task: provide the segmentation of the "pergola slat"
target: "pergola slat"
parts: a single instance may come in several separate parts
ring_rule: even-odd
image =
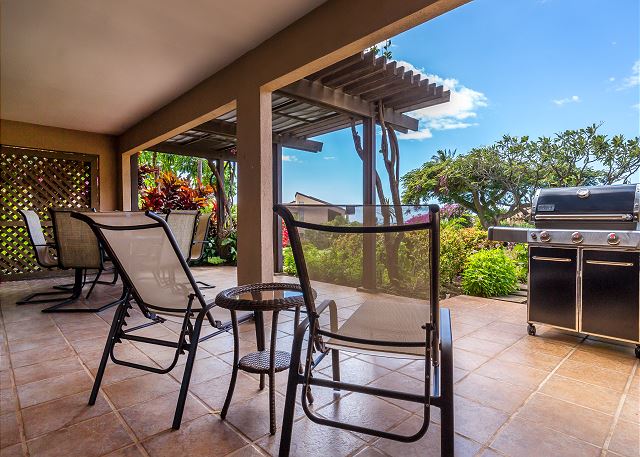
[[[358,125],[364,119],[377,118],[377,103],[383,101],[385,121],[401,132],[418,129],[418,120],[405,114],[410,111],[447,102],[450,98],[450,93],[413,70],[408,70],[383,56],[377,58],[374,52],[360,52],[272,93],[272,120],[273,142],[285,146],[313,152],[321,151],[322,143],[307,138],[350,127],[352,117]],[[228,158],[230,148],[235,148],[237,113],[233,110],[225,114],[150,148],[157,151],[233,160]]]

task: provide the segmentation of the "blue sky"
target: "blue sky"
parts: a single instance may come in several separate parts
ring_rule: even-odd
[[[402,174],[426,162],[438,149],[454,149],[460,152],[496,141],[504,134],[539,136],[602,122],[601,132],[611,135],[620,133],[628,137],[640,136],[640,0],[475,0],[453,11],[392,38],[393,59],[406,62],[453,90],[450,103],[412,114],[420,119],[420,131],[400,141]],[[285,149],[283,167],[283,199],[289,202],[297,191],[336,203],[362,203],[361,163],[355,152],[349,130],[318,137],[324,144],[323,152],[315,154]]]

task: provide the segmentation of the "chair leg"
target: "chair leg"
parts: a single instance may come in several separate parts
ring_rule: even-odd
[[[441,365],[441,393],[443,400],[443,405],[441,409],[441,448],[443,457],[454,457],[454,404],[453,381],[453,356],[450,314],[448,309],[441,309],[441,346],[442,350]]]
[[[272,313],[272,323],[270,347],[269,376],[269,398],[270,406],[269,404],[270,416],[270,434],[275,436],[276,430],[275,386],[275,366],[276,344],[277,330],[278,314],[278,310],[274,310]]]
[[[193,331],[190,337],[188,355],[183,376],[182,382],[172,426],[173,430],[178,430],[180,427],[185,404],[188,392],[188,389],[199,340],[202,325],[205,314],[199,313],[194,326]]]
[[[215,288],[217,286],[209,284],[203,281],[196,281],[197,284],[202,285],[198,287],[200,290],[209,289]]]
[[[97,273],[87,294],[85,298],[88,299],[92,293],[102,274],[103,270],[101,268]]]
[[[237,378],[239,358],[239,344],[238,327],[237,316],[235,311],[231,310],[231,318],[233,330],[234,344],[234,357],[233,368],[229,386],[227,395],[225,399],[224,405],[221,412],[221,418],[225,419],[227,414],[234,391]]]
[[[116,343],[117,338],[116,337],[120,330],[122,329],[124,317],[126,316],[127,309],[131,307],[128,302],[122,302],[119,306],[114,315],[110,331],[105,344],[105,347],[97,373],[88,404],[91,405],[95,404],[101,383],[109,357],[113,347]]]
[[[284,412],[281,430],[281,434],[279,450],[279,457],[289,457],[292,434],[293,423],[295,411],[295,398],[300,378],[299,369],[301,361],[301,351],[305,333],[306,333],[306,324],[304,323],[296,328],[292,349],[284,408]]]
[[[332,368],[333,380],[339,382],[340,380],[340,363],[339,350],[335,349],[331,349],[332,363]],[[334,391],[338,391],[341,389],[335,388],[334,387]]]
[[[257,351],[264,351],[265,349],[264,321],[264,317],[262,311],[256,311],[254,313],[255,321],[256,337]],[[260,373],[259,378],[259,389],[263,390],[265,386],[265,375]]]

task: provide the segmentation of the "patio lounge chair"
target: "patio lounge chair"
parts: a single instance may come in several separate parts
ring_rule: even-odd
[[[296,404],[295,397],[298,385],[302,385],[301,405],[308,418],[318,424],[403,442],[417,441],[425,435],[430,423],[430,407],[435,406],[441,410],[441,454],[447,456],[454,456],[452,339],[449,310],[439,308],[439,209],[436,205],[403,207],[398,214],[393,206],[340,206],[342,216],[328,222],[328,205],[277,205],[273,208],[285,222],[306,304],[307,319],[297,327],[294,337],[284,411],[279,456],[289,456]],[[423,404],[422,424],[414,433],[406,435],[341,421],[338,417],[329,418],[310,410],[312,387],[348,391]],[[403,392],[344,382],[340,378],[339,350],[386,356],[415,358],[424,361],[424,392]],[[333,291],[347,291],[361,302],[359,308],[340,325],[335,300],[326,300],[316,306],[311,290],[311,280],[318,280],[313,286],[330,298]],[[314,367],[330,352],[332,357],[333,380],[312,376]],[[307,334],[306,355],[302,355]],[[301,361],[304,367],[299,371]]]
[[[192,243],[189,260],[189,264],[202,261],[205,255],[205,245],[210,226],[211,214],[201,214],[198,218],[195,232]],[[215,288],[215,286],[201,281],[196,282],[201,285],[200,288],[203,289]]]
[[[199,212],[198,210],[169,210],[165,219],[172,232],[181,253],[184,259],[189,260],[194,238]]]
[[[231,326],[229,311],[215,307],[214,300],[206,300],[198,287],[175,238],[167,222],[153,212],[74,213],[73,217],[88,223],[102,243],[116,265],[130,293],[141,308],[159,316],[177,316],[181,318],[180,332],[176,341],[147,337],[134,334],[138,330],[160,323],[162,319],[155,319],[131,328],[124,329],[132,304],[126,299],[116,310],[89,401],[90,406],[95,403],[107,362],[109,358],[116,364],[156,373],[167,373],[175,367],[181,354],[188,353],[180,391],[173,422],[173,429],[179,429],[198,344],[203,341],[228,330]],[[124,340],[134,341],[164,347],[175,348],[174,358],[168,366],[159,368],[117,359],[113,348]],[[205,336],[200,336],[205,318],[214,330]],[[239,320],[244,321],[251,318],[253,314],[245,314]]]

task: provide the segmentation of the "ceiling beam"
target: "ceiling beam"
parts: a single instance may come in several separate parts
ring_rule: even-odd
[[[273,143],[280,144],[284,147],[315,153],[322,151],[323,143],[294,136],[289,134],[285,135],[274,133],[272,137]],[[218,120],[211,120],[200,125],[191,130],[194,130],[222,136],[235,140],[236,136],[236,124],[229,122]],[[277,114],[282,115],[282,113]]]
[[[375,117],[375,104],[364,100],[359,97],[347,94],[342,91],[329,88],[320,83],[303,79],[278,90],[287,96],[316,104],[351,115],[363,117]],[[414,131],[418,131],[418,120],[397,112],[386,107],[384,114],[386,122],[401,128]]]
[[[163,142],[147,149],[147,150],[164,153],[195,157],[209,159],[219,159],[229,161],[237,161],[237,155],[228,149],[215,150],[199,147],[196,145],[183,145],[167,142]]]

